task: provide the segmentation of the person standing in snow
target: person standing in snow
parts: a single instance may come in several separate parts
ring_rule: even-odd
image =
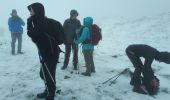
[[[66,40],[65,41],[65,57],[63,67],[61,69],[63,70],[67,68],[69,61],[71,51],[71,47],[73,51],[73,62],[74,70],[77,70],[78,58],[78,45],[73,43],[74,40],[77,39],[76,29],[77,31],[81,26],[81,24],[79,20],[77,19],[78,13],[76,10],[71,10],[70,13],[70,18],[65,20],[65,21],[63,25],[65,36]]]
[[[75,41],[75,45],[76,43],[77,45],[81,43],[82,43],[82,48],[84,56],[86,68],[86,72],[82,73],[82,75],[87,76],[91,76],[91,73],[94,72],[95,72],[95,68],[93,59],[93,55],[94,47],[91,42],[91,37],[90,28],[93,23],[93,21],[92,17],[85,17],[83,21],[84,27],[82,31],[82,33],[79,39]]]
[[[130,84],[134,86],[133,89],[133,91],[138,93],[145,94],[147,93],[141,88],[142,82],[146,89],[150,95],[154,95],[157,94],[159,87],[159,81],[157,77],[155,76],[153,71],[151,67],[151,63],[152,64],[154,59],[160,62],[164,62],[165,63],[170,64],[170,53],[168,52],[160,52],[154,48],[150,46],[141,44],[137,44],[139,45],[131,45],[126,48],[126,53],[132,63],[135,68],[135,70],[131,79],[131,80]],[[140,58],[140,57],[144,57],[145,58],[144,65],[142,62]],[[141,75],[141,74],[143,74],[143,79]]]
[[[40,60],[41,64],[42,64],[40,72],[40,76],[44,82],[46,87],[44,91],[44,92],[37,94],[37,97],[40,98],[45,98],[45,100],[54,100],[55,93],[56,87],[55,75],[56,71],[56,67],[59,56],[59,50],[56,43],[57,42],[53,37],[49,37],[53,34],[51,31],[52,29],[50,25],[49,18],[45,17],[45,11],[44,6],[40,3],[34,3],[28,6],[28,10],[30,11],[30,16],[27,21],[27,33],[28,35],[36,45],[38,49]],[[62,32],[63,32],[64,35],[64,31],[61,24],[58,21],[57,24],[58,26],[56,27],[59,33]]]
[[[21,54],[23,54],[22,50],[21,52],[22,46],[22,38],[23,30],[22,26],[26,25],[25,24],[23,20],[17,15],[17,13],[16,9],[13,9],[11,15],[11,16],[8,21],[9,31],[10,29],[12,41],[11,44],[11,49],[12,47],[11,54],[14,55],[15,55],[15,43],[18,38],[18,52],[16,53]]]

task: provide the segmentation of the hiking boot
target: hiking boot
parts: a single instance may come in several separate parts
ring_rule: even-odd
[[[46,97],[48,94],[46,90],[44,92],[37,94],[37,98],[46,98]]]
[[[95,70],[92,70],[92,73],[95,73]]]
[[[17,55],[13,52],[10,54],[15,55]]]
[[[133,92],[135,92],[141,94],[148,94],[139,86],[134,86],[133,88]]]
[[[92,76],[88,73],[84,72],[83,74],[82,72],[82,75],[87,76]]]
[[[16,52],[19,54],[24,54],[24,52]]]
[[[54,100],[54,96],[53,95],[49,95],[45,97],[45,100]]]
[[[66,66],[64,66],[60,69],[63,70],[64,70],[68,67]]]
[[[78,67],[77,64],[73,64],[74,68],[74,70],[77,70]]]
[[[74,66],[74,70],[77,70],[77,67]]]

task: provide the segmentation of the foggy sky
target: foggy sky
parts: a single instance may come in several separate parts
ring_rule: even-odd
[[[11,10],[12,9],[14,8],[17,9],[18,13],[18,15],[26,21],[26,20],[29,15],[27,8],[28,5],[35,2],[41,2],[45,6],[46,14],[49,17],[54,18],[62,22],[67,18],[69,17],[69,13],[71,9],[77,9],[80,15],[79,18],[82,19],[82,18],[87,16],[91,16],[95,18],[106,18],[106,17],[110,18],[120,16],[133,18],[143,16],[153,16],[160,13],[166,12],[170,12],[170,0],[0,0],[0,13],[1,11],[0,18],[0,27],[2,27],[5,25],[7,25],[7,21],[10,16]]]

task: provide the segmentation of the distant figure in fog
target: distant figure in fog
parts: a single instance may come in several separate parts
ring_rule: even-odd
[[[11,45],[12,51],[11,49],[11,54],[14,55],[15,55],[15,43],[18,38],[18,49],[17,53],[19,54],[23,54],[22,50],[21,52],[22,46],[22,38],[23,30],[22,26],[26,25],[25,24],[23,20],[17,15],[17,11],[14,9],[13,8],[11,15],[11,16],[8,21],[9,29],[11,33],[11,39],[12,37]]]

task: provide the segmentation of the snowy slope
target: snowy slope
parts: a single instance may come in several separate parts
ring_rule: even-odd
[[[62,63],[57,64],[57,72],[56,76],[57,84],[57,88],[62,90],[60,94],[56,96],[55,100],[144,100],[168,100],[170,97],[170,75],[169,71],[170,69],[169,65],[162,63],[154,62],[153,65],[156,74],[160,80],[160,93],[154,97],[146,95],[137,94],[131,91],[132,88],[129,84],[130,78],[128,74],[123,75],[118,78],[115,84],[109,86],[109,82],[103,85],[102,82],[122,71],[126,68],[130,68],[130,70],[134,70],[131,63],[126,56],[124,51],[127,46],[131,44],[147,44],[152,46],[156,48],[161,51],[170,51],[169,42],[170,44],[170,13],[165,13],[152,17],[143,17],[138,19],[132,20],[127,19],[122,17],[109,19],[104,19],[96,21],[102,27],[103,35],[103,39],[100,43],[95,49],[94,54],[94,58],[96,69],[96,73],[89,77],[85,77],[80,74],[76,74],[76,72],[71,73],[73,68],[71,61],[69,64],[69,68],[66,70],[61,70]],[[2,35],[0,41],[0,80],[1,78],[0,87],[0,100],[32,100],[37,93],[43,91],[44,87],[43,82],[39,77],[39,70],[40,66],[35,45],[31,41],[24,33],[23,40],[23,49],[26,54],[22,55],[10,56],[10,33],[7,31],[6,35]],[[81,51],[79,51],[79,57],[80,73],[85,71],[84,65],[84,60]],[[62,53],[59,61],[63,62],[64,56]],[[64,79],[65,76],[69,76],[69,79]],[[63,46],[60,47],[64,50]],[[117,56],[119,57],[112,57]]]

